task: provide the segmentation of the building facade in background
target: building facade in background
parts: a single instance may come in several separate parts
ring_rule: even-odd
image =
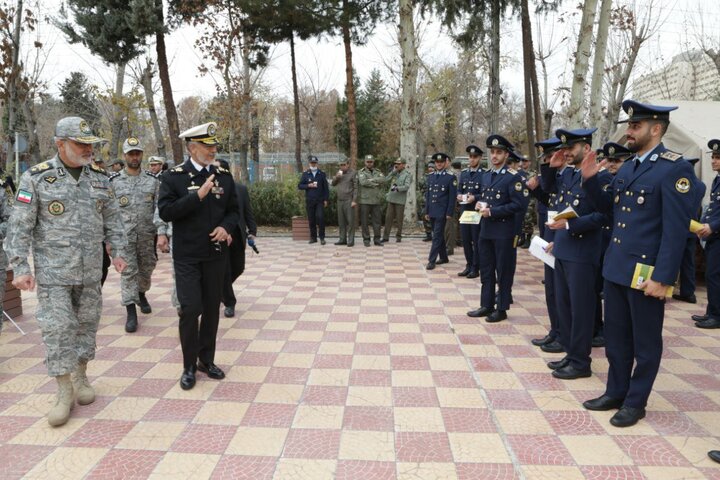
[[[720,100],[720,74],[710,58],[700,50],[692,50],[675,55],[669,64],[662,68],[640,77],[633,84],[633,98],[646,101],[652,100],[677,100],[716,101]]]

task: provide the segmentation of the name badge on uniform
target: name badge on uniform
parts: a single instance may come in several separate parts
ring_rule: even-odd
[[[91,183],[91,187],[101,189],[108,189],[108,185],[103,182],[99,181],[92,181]]]
[[[216,195],[220,195],[224,194],[224,190],[223,187],[217,186],[216,186],[211,189],[211,193]]]
[[[187,190],[190,191],[198,190],[201,187],[196,185],[195,185],[191,185],[187,187]]]

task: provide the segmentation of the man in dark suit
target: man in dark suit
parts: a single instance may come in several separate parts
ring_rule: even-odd
[[[180,305],[179,331],[183,355],[183,371],[180,381],[181,388],[185,390],[193,388],[196,380],[195,375],[197,369],[215,379],[222,379],[226,375],[214,362],[221,296],[228,252],[227,242],[231,232],[237,227],[239,217],[235,186],[230,171],[213,166],[217,150],[216,125],[212,122],[186,130],[179,136],[186,140],[190,158],[182,164],[163,173],[158,202],[159,216],[164,221],[173,223],[172,245],[177,294]]]
[[[232,238],[229,248],[229,263],[225,273],[222,301],[225,307],[224,312],[225,317],[235,317],[235,306],[237,302],[233,288],[234,281],[244,272],[246,256],[246,246],[249,240],[253,242],[257,234],[257,227],[251,206],[248,188],[240,182],[235,182],[236,193],[239,209],[239,220],[237,226],[230,234]],[[230,171],[228,162],[224,160],[218,160],[216,165]]]
[[[621,105],[628,116],[626,134],[628,146],[636,155],[625,162],[608,186],[603,189],[597,174],[605,162],[597,164],[594,155],[587,155],[582,163],[582,187],[598,211],[613,215],[611,241],[605,254],[603,269],[604,285],[606,354],[610,365],[605,394],[582,403],[586,409],[603,411],[619,409],[609,421],[615,427],[627,427],[635,424],[646,415],[645,408],[660,366],[663,345],[662,336],[665,301],[668,290],[676,280],[691,218],[693,205],[692,166],[679,155],[664,147],[662,140],[670,121],[670,112],[676,108],[641,104],[628,99]],[[649,267],[653,267],[653,272],[641,273]]]

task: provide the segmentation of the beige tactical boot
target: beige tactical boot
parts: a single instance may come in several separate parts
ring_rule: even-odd
[[[83,362],[80,362],[76,371],[72,375],[72,381],[78,405],[87,405],[93,403],[95,400],[95,393],[86,375],[87,363]]]
[[[67,374],[56,377],[58,385],[58,390],[56,402],[54,406],[50,411],[48,415],[48,423],[52,426],[60,426],[66,423],[69,419],[71,410],[74,404],[73,393],[73,387],[70,374]]]

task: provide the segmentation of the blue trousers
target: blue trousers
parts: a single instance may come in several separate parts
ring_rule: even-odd
[[[516,260],[516,250],[513,246],[514,238],[498,239],[485,239],[481,238],[479,244],[480,257],[481,291],[481,307],[490,308],[505,311],[509,309],[511,296],[511,290]],[[496,286],[498,286],[496,303]]]
[[[708,316],[716,319],[720,319],[720,239],[716,238],[707,241],[705,248],[706,264],[706,279],[708,303],[706,312]]]
[[[665,301],[646,296],[642,291],[605,280],[604,285],[605,307],[605,327],[606,353],[609,363],[608,380],[605,394],[613,398],[623,398],[625,406],[636,408],[645,408],[659,369],[663,346],[662,335]]]
[[[688,297],[694,295],[696,287],[695,253],[697,238],[698,237],[694,236],[691,238],[687,238],[683,254],[679,277],[680,288],[679,289],[679,294]]]
[[[590,369],[592,342],[595,316],[596,298],[596,273],[599,267],[595,265],[555,259],[554,277],[558,317],[561,335],[561,342],[567,353],[567,357],[573,367],[582,370]]]
[[[444,234],[444,231],[447,219],[445,216],[435,218],[430,218],[432,229],[432,243],[428,259],[429,263],[435,263],[439,257],[443,261],[448,261],[447,247]]]
[[[311,239],[317,239],[319,234],[319,239],[325,239],[324,205],[323,200],[317,199],[306,199],[306,208],[308,219]]]
[[[546,303],[550,322],[550,329],[548,333],[549,336],[558,340],[561,338],[560,334],[561,330],[558,318],[558,313],[556,299],[554,279],[554,269],[547,265],[544,265],[544,283]]]
[[[460,227],[464,252],[466,263],[466,267],[471,271],[479,271],[479,243],[480,225],[468,224],[461,224]]]

